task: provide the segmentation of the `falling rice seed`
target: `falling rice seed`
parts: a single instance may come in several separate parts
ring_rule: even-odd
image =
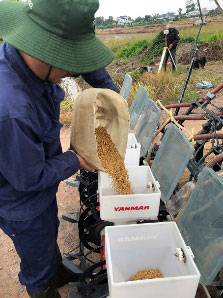
[[[129,182],[128,172],[125,167],[124,160],[119,153],[111,139],[110,135],[109,135],[104,127],[100,126],[95,129],[96,138],[97,144],[97,151],[98,155],[103,167],[108,174],[113,180],[113,186],[117,194],[121,195],[122,194],[133,194],[133,192],[130,181]]]
[[[129,280],[130,281],[144,280],[148,279],[163,278],[163,276],[159,269],[150,269],[142,271],[141,271],[131,277]]]

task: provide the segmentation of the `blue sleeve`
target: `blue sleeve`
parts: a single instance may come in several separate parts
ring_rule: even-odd
[[[36,132],[36,127],[37,123],[35,120],[27,118],[18,118],[16,119],[10,119],[0,123],[0,138],[1,142],[0,151],[0,170],[2,174],[14,188],[16,191],[41,191],[58,183],[74,174],[80,167],[79,161],[75,154],[71,152],[62,153],[50,159],[46,160],[43,144],[39,136]]]
[[[118,93],[120,92],[119,88],[115,85],[110,76],[105,68],[97,70],[96,71],[84,74],[81,75],[86,82],[94,88],[99,88],[110,89]]]

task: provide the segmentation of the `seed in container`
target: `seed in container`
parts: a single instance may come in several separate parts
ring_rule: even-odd
[[[146,269],[148,270],[141,271],[131,277],[130,277],[129,281],[133,281],[142,280],[150,279],[163,278],[163,276],[159,269]]]
[[[98,156],[104,169],[112,179],[113,183],[113,187],[118,195],[134,194],[129,179],[127,168],[125,168],[124,160],[119,153],[110,136],[107,132],[105,128],[101,126],[95,129],[97,145],[97,150]]]

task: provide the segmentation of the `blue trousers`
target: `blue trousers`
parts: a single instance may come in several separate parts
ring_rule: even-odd
[[[58,227],[59,223],[57,214],[58,212],[56,198],[51,205],[39,216],[33,219],[25,221],[9,221],[0,217],[0,227],[12,240],[16,250],[21,260],[19,278],[21,284],[27,287],[28,291],[38,291],[47,287],[56,270],[56,264],[57,266],[56,258]]]

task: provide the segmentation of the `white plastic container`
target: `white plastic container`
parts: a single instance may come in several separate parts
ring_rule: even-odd
[[[131,133],[129,133],[128,136],[128,140],[126,152],[125,159],[125,165],[128,166],[139,166],[140,158],[140,153],[141,147],[140,143],[138,143],[136,139],[135,134]]]
[[[157,219],[158,214],[159,210],[161,193],[159,189],[159,183],[155,180],[153,175],[149,166],[140,166],[136,167],[127,167],[134,194],[128,195],[116,195],[114,190],[112,187],[112,179],[105,173],[100,171],[99,174],[98,184],[100,205],[100,216],[102,220],[106,220],[111,221],[117,223],[125,223],[137,220],[148,219]],[[154,189],[150,188],[152,183]]]
[[[186,245],[178,229],[176,223],[172,222],[162,223],[133,225],[106,227],[105,231],[106,251],[106,258],[109,286],[109,290],[110,298],[164,298],[194,298],[199,282],[200,274]],[[147,269],[159,269],[164,277],[150,280],[134,281],[128,281],[130,277],[141,271]],[[183,249],[187,261],[180,261],[175,255],[177,248]]]

